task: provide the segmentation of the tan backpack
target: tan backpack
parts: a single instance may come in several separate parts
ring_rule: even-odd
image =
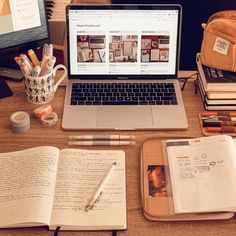
[[[201,49],[201,60],[204,65],[218,69],[231,71],[236,72],[236,10],[231,10],[229,11],[223,11],[213,14],[208,20],[207,24],[202,24],[204,31],[203,39]]]

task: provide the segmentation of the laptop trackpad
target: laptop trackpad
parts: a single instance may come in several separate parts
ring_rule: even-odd
[[[150,107],[142,106],[136,107],[138,106],[118,106],[116,107],[104,106],[102,107],[98,107],[98,125],[99,127],[108,128],[117,128],[122,129],[139,128],[152,127],[153,125],[152,112]]]

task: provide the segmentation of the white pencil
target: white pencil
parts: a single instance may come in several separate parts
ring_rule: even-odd
[[[69,139],[72,140],[134,140],[135,138],[135,136],[133,135],[82,135],[78,136],[69,136]]]
[[[110,167],[105,175],[101,181],[93,195],[91,197],[88,203],[85,208],[86,212],[87,211],[91,209],[95,206],[96,203],[98,198],[100,198],[100,197],[105,186],[107,182],[110,178],[112,173],[115,168],[117,163],[115,161]]]
[[[69,142],[68,141],[68,145],[83,146],[116,146],[131,145],[135,145],[135,142],[133,141],[73,141]]]

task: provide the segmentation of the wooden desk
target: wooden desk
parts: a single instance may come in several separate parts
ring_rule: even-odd
[[[188,81],[183,92],[183,96],[189,124],[189,128],[184,131],[128,131],[131,134],[136,135],[137,144],[135,146],[119,147],[117,148],[124,150],[126,155],[127,191],[127,212],[128,228],[126,231],[118,232],[118,236],[123,236],[127,235],[134,236],[154,235],[163,236],[171,235],[180,236],[190,236],[194,235],[199,236],[210,236],[235,235],[236,229],[236,221],[234,218],[229,220],[221,221],[178,222],[152,222],[147,220],[142,213],[140,190],[140,176],[139,172],[140,166],[140,151],[142,143],[147,139],[158,137],[170,137],[202,136],[198,118],[198,112],[203,111],[204,109],[199,95],[195,95],[193,81]],[[54,110],[59,116],[59,122],[53,128],[43,128],[38,120],[31,118],[31,128],[27,133],[21,134],[15,133],[10,130],[9,117],[12,112],[23,110],[31,113],[37,106],[27,103],[24,92],[23,83],[18,84],[8,82],[14,94],[13,96],[0,100],[0,152],[9,152],[44,145],[52,145],[61,148],[68,147],[68,136],[74,134],[105,134],[109,133],[126,134],[127,131],[63,131],[61,127],[65,88],[61,86],[57,91],[55,99],[51,103]],[[10,229],[4,229],[0,230],[0,236],[36,235],[45,236],[53,235],[53,232],[48,231],[47,227],[42,227],[38,228]],[[106,236],[111,235],[111,232],[77,232],[60,232],[59,235],[63,235]],[[112,147],[87,147],[91,149],[112,149]]]

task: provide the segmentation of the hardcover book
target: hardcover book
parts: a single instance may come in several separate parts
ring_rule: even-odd
[[[71,149],[65,149],[59,150],[58,148],[49,146],[42,146],[21,151],[5,153],[0,153],[0,228],[20,227],[47,226],[52,230],[61,225],[61,230],[101,230],[126,229],[126,200],[125,177],[125,153],[122,151],[108,150],[104,151]],[[107,171],[114,161],[117,165],[105,186],[99,200],[91,210],[86,211],[85,207]]]
[[[236,99],[236,91],[222,91],[218,90],[220,91],[206,91],[206,94],[209,99]]]
[[[236,90],[236,72],[225,71],[214,68],[209,67],[202,64],[200,58],[200,54],[197,54],[196,58],[198,70],[201,79],[204,87],[206,91],[232,91]]]
[[[199,90],[202,100],[204,106],[206,110],[236,110],[236,100],[232,99],[209,99],[204,90],[202,83],[200,79],[199,78],[197,82]]]
[[[200,74],[198,74],[198,84],[203,92],[206,98],[207,96],[207,99],[212,100],[236,100],[236,90],[234,91],[220,91],[220,88],[219,91],[206,91],[203,84],[202,80],[200,76]]]

